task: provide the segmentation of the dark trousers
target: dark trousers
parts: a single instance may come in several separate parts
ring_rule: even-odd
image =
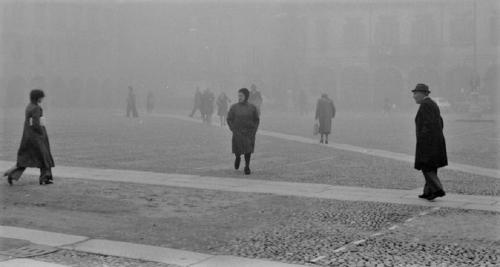
[[[16,181],[19,180],[22,175],[26,169],[25,167],[20,167],[16,166],[7,171],[6,173],[11,179]],[[51,168],[40,168],[40,175],[39,180],[41,181],[52,180],[52,177]]]
[[[426,195],[431,195],[443,190],[443,187],[437,174],[437,168],[424,168],[426,169],[422,169],[423,174],[425,178],[425,184],[423,194]]]

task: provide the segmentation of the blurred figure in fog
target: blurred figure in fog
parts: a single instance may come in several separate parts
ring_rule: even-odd
[[[188,116],[193,117],[196,112],[197,111],[199,110],[201,114],[202,113],[201,109],[202,101],[202,94],[199,88],[200,87],[196,87],[196,91],[194,96],[194,100],[193,107],[191,114]],[[203,118],[203,113],[202,116]]]
[[[259,112],[260,112],[263,101],[263,99],[261,93],[257,90],[255,85],[253,84],[252,83],[251,88],[250,95],[248,101],[249,103],[255,105]]]
[[[328,136],[331,132],[332,126],[332,120],[335,116],[336,110],[333,101],[329,98],[327,94],[322,94],[321,98],[317,102],[315,119],[319,124],[320,143],[324,143],[328,144]]]
[[[52,156],[48,137],[44,122],[43,111],[41,104],[45,96],[44,92],[39,89],[35,89],[30,92],[30,101],[25,110],[25,118],[23,132],[20,146],[18,150],[16,166],[3,173],[7,178],[9,184],[12,185],[13,181],[17,181],[28,167],[40,169],[39,184],[41,185],[52,184],[53,180],[51,170],[54,166],[54,161]]]
[[[430,92],[428,86],[424,84],[417,84],[416,88],[412,90],[414,100],[420,105],[415,119],[416,129],[416,139],[417,137],[415,160],[415,169],[422,171],[425,178],[425,184],[423,192],[419,197],[429,200],[432,200],[438,197],[446,196],[443,187],[437,175],[438,168],[448,165],[445,139],[443,133],[443,122],[438,105],[429,97]]]
[[[149,91],[147,95],[147,101],[146,105],[147,109],[147,113],[150,114],[153,112],[154,106],[154,93],[151,91]]]
[[[222,92],[218,97],[216,102],[218,110],[217,109],[217,113],[220,118],[221,127],[222,126],[224,126],[226,122],[226,118],[228,111],[230,100],[224,92]]]
[[[214,95],[208,87],[203,93],[201,103],[201,107],[202,119],[205,123],[209,124],[211,123],[211,119],[214,112],[214,105],[215,97]]]
[[[131,86],[129,86],[129,92],[127,98],[126,116],[129,117],[132,115],[132,117],[137,118],[138,116],[138,112],[136,106],[136,96]]]
[[[243,88],[238,91],[238,103],[232,105],[227,116],[227,123],[233,134],[232,139],[232,151],[235,155],[234,169],[239,170],[241,159],[241,155],[244,155],[245,163],[244,173],[247,175],[251,174],[250,167],[251,154],[254,152],[256,133],[260,122],[259,113],[257,107],[248,101],[250,93],[248,89]]]
[[[392,105],[388,97],[387,96],[384,100],[383,111],[384,114],[390,114],[392,109]]]

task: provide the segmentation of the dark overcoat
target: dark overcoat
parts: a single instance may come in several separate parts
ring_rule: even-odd
[[[53,167],[54,167],[54,161],[51,154],[49,140],[45,126],[41,124],[40,120],[43,116],[43,110],[39,105],[31,103],[26,107],[25,113],[25,117],[23,133],[17,156],[17,167],[31,167],[47,169]]]
[[[426,97],[421,103],[415,118],[416,130],[416,150],[414,167],[419,170],[426,169],[433,169],[443,167],[448,164],[445,140],[443,133],[443,122],[438,105],[430,98]]]
[[[318,100],[316,110],[316,114],[315,118],[319,120],[319,133],[322,134],[329,134],[331,133],[332,125],[332,120],[335,116],[336,111],[335,108],[334,104],[332,100],[326,97],[322,97]]]
[[[227,123],[229,127],[233,134],[232,141],[232,152],[237,155],[245,154],[254,152],[255,142],[255,138],[256,134],[260,121],[259,114],[256,106],[247,102],[237,103],[232,105],[228,113],[227,118]]]

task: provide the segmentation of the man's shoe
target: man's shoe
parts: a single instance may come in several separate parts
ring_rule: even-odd
[[[247,167],[249,166],[245,167],[244,171],[245,175],[250,175],[251,173],[251,171],[249,167]]]
[[[430,195],[422,194],[417,196],[420,198],[421,198],[425,199]]]
[[[234,166],[235,170],[238,170],[240,166],[241,159],[242,158],[238,157],[235,159]]]

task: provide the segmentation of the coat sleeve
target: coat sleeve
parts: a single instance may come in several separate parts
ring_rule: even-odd
[[[417,138],[421,140],[426,140],[430,138],[432,133],[432,128],[434,117],[435,117],[434,112],[431,105],[427,104],[421,104],[420,108],[418,112],[417,133]]]
[[[233,127],[234,123],[233,125],[235,115],[234,112],[234,106],[233,106],[229,109],[226,119],[227,124],[231,131],[233,131]]]
[[[39,134],[43,134],[43,131],[40,123],[40,119],[42,115],[42,110],[40,107],[36,107],[38,108],[33,109],[31,116],[31,126],[33,130]]]

